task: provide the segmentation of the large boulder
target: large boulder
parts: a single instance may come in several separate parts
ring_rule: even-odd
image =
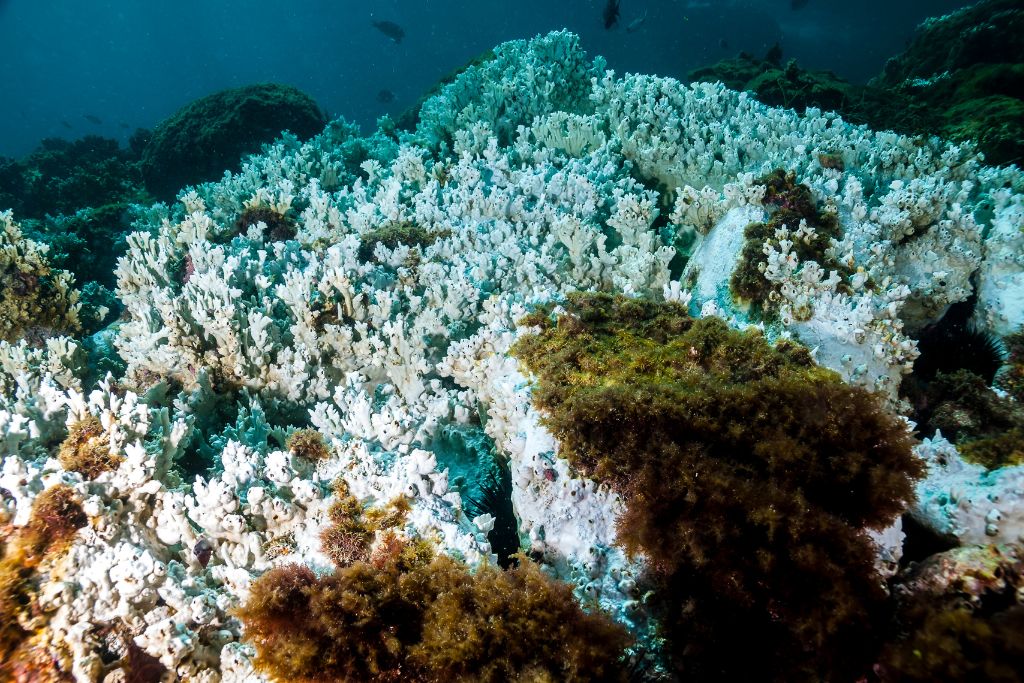
[[[190,103],[157,126],[143,153],[141,168],[147,188],[159,198],[169,200],[184,186],[219,179],[226,170],[238,170],[242,156],[259,151],[262,144],[272,141],[286,129],[301,138],[307,138],[321,131],[326,123],[326,117],[315,101],[295,87],[277,84],[256,84],[217,92]]]

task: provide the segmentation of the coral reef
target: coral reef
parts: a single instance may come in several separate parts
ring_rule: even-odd
[[[956,544],[968,545],[1017,541],[1024,532],[1024,466],[1018,465],[988,469],[984,465],[967,462],[955,446],[938,433],[932,438],[926,438],[914,449],[927,465],[929,474],[918,484],[917,499],[909,513],[926,528]]]
[[[244,155],[259,151],[261,144],[271,142],[286,129],[303,138],[319,133],[327,121],[315,101],[294,87],[276,84],[258,84],[221,91],[193,101],[156,126],[143,152],[140,167],[147,189],[160,199],[172,199],[182,187],[217,179],[227,170],[237,170]]]
[[[872,131],[809,107],[801,116],[716,85],[607,72],[568,32],[504,44],[442,85],[421,107],[412,131],[383,120],[369,136],[338,120],[304,143],[296,130],[233,167],[238,155],[187,180],[167,175],[162,194],[176,203],[130,207],[131,233],[114,272],[121,318],[86,340],[14,332],[0,343],[0,519],[8,539],[30,524],[33,502],[59,485],[73,490],[86,516],[52,571],[33,573],[32,653],[59,675],[87,681],[150,674],[202,683],[267,681],[254,664],[283,632],[259,635],[235,615],[264,576],[288,579],[339,619],[352,604],[333,600],[338,591],[369,608],[394,585],[435,597],[473,633],[454,630],[450,619],[407,639],[406,664],[429,676],[566,678],[564,626],[606,614],[636,642],[629,657],[648,679],[670,675],[670,660],[712,678],[723,665],[766,667],[784,657],[775,674],[862,670],[878,637],[883,578],[897,569],[903,530],[892,520],[909,493],[903,380],[915,370],[916,342],[956,305],[971,300],[978,334],[1007,337],[1024,324],[1024,181],[1018,169],[986,167],[973,146]],[[696,416],[734,431],[664,438],[664,451],[690,444],[661,471],[639,468],[653,495],[703,472],[690,488],[708,495],[668,511],[676,526],[654,526],[626,475],[640,453],[589,470],[572,455],[575,443],[548,428],[513,345],[566,312],[580,292],[605,292],[621,311],[658,312],[667,329],[623,327],[639,346],[615,350],[607,338],[591,351],[630,361],[614,391],[653,399],[624,408],[647,420],[678,389]],[[957,544],[1011,542],[1022,532],[1021,466],[974,466],[937,434],[915,448],[929,467],[911,515]],[[489,643],[481,623],[496,605],[543,638],[533,653],[479,654]],[[352,652],[374,652],[382,673],[395,665],[394,634],[368,628],[330,639],[342,667]],[[3,225],[17,272],[34,272],[46,263],[8,216]],[[750,305],[729,286],[738,267],[753,263],[773,310]],[[711,544],[714,528],[680,515],[702,506],[722,512],[727,542]],[[764,625],[737,659],[733,637],[710,636]],[[706,561],[672,552],[672,539],[686,531]],[[186,159],[212,147],[197,136],[172,142]],[[279,651],[309,664],[310,649],[295,640]],[[638,435],[623,422],[618,431],[653,449],[656,430]],[[337,621],[300,621],[319,640]],[[694,347],[656,343],[674,330]],[[551,604],[497,599],[540,594]],[[736,453],[724,451],[718,438],[736,438]],[[747,226],[774,225],[748,241]],[[686,590],[699,598],[688,618]],[[473,589],[501,589],[485,601]]]

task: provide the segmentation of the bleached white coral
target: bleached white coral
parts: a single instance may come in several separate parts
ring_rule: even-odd
[[[924,440],[917,448],[917,453],[928,466],[927,477],[918,484],[918,501],[910,511],[916,520],[937,534],[955,540],[962,545],[1017,542],[1024,538],[1024,466],[1009,466],[987,471],[984,467],[964,461],[953,444],[937,433],[934,438]]]

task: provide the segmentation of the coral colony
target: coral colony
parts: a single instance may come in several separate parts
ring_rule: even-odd
[[[1024,535],[1024,177],[1016,167],[988,167],[972,145],[873,131],[811,108],[801,116],[714,84],[606,72],[603,60],[588,58],[570,33],[502,44],[424,101],[414,130],[398,130],[386,118],[369,137],[338,120],[304,144],[288,134],[221,180],[184,188],[172,205],[141,206],[115,272],[120,319],[83,341],[74,340],[86,310],[68,274],[48,264],[46,249],[24,235],[11,211],[0,216],[0,679],[16,681],[704,681],[1020,680],[1022,656],[1021,540]],[[941,331],[956,311],[981,351],[965,353]]]

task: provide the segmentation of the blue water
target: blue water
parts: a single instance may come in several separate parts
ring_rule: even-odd
[[[341,115],[368,128],[382,114],[398,115],[447,72],[504,40],[527,37],[561,27],[579,33],[588,52],[605,56],[611,68],[685,78],[687,71],[745,51],[761,55],[778,40],[787,58],[796,57],[804,68],[827,69],[860,82],[879,72],[887,57],[900,52],[920,20],[969,4],[956,0],[856,1],[810,0],[804,8],[792,10],[790,0],[698,1],[686,0],[622,1],[620,25],[606,32],[600,19],[605,0],[522,0],[516,3],[472,0],[374,0],[370,2],[311,0],[232,2],[217,0],[55,0],[0,0],[0,82],[4,88],[0,115],[0,155],[19,156],[31,151],[44,136],[75,138],[92,133],[125,141],[136,127],[150,127],[194,99],[226,87],[269,81],[294,85],[313,96],[330,115]],[[397,45],[372,26],[374,20],[391,20],[404,27],[406,38]],[[394,100],[385,104],[376,97],[383,88],[394,92]],[[625,27],[642,15],[647,18],[631,33]]]

